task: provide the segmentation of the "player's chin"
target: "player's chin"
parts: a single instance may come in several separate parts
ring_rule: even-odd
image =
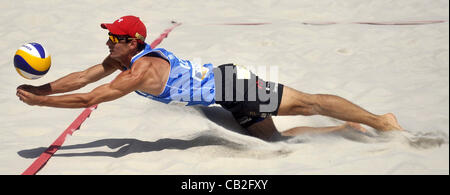
[[[110,51],[110,57],[114,59],[117,59],[118,57],[118,56],[114,51]]]

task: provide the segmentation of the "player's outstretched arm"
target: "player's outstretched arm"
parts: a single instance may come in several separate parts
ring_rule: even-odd
[[[119,98],[129,93],[139,89],[144,79],[143,74],[136,71],[132,73],[130,70],[127,70],[118,75],[111,83],[105,84],[100,86],[96,88],[92,91],[88,93],[80,93],[56,96],[44,96],[36,95],[20,89],[17,90],[17,95],[21,101],[29,105],[35,105],[52,107],[67,108],[83,108],[87,107],[104,102],[111,101]]]
[[[67,75],[55,81],[39,86],[26,85],[21,85],[17,88],[37,95],[48,95],[73,91],[81,88],[87,85],[87,84],[95,82],[111,74],[119,68],[120,66],[117,61],[115,61],[108,56],[104,61],[100,64],[95,65],[83,71],[75,72]]]

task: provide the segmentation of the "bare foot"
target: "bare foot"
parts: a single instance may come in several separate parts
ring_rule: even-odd
[[[366,133],[367,131],[368,130],[361,125],[361,124],[353,122],[346,122],[344,125],[345,127],[354,129],[363,133]]]
[[[381,116],[381,117],[383,121],[382,123],[383,127],[378,129],[378,130],[385,131],[399,130],[403,130],[403,128],[399,125],[397,120],[394,114],[390,113],[389,113]]]

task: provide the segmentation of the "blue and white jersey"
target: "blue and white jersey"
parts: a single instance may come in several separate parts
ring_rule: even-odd
[[[153,49],[147,44],[144,50],[139,53],[132,58],[130,66],[131,67],[135,61],[144,56],[149,55],[159,57],[167,60],[170,64],[170,70],[169,77],[163,92],[157,96],[152,95],[141,91],[134,91],[138,94],[147,98],[169,104],[176,103],[180,103],[187,106],[200,104],[206,106],[215,103],[215,86],[213,68],[213,64],[206,64],[202,65],[198,63],[194,63],[190,61],[177,58],[174,54],[162,48]]]

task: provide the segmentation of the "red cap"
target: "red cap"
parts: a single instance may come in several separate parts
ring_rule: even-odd
[[[108,29],[112,34],[121,35],[128,35],[141,41],[144,42],[147,34],[147,31],[145,26],[139,18],[140,17],[133,16],[129,15],[131,16],[124,16],[118,19],[113,23],[102,23],[101,26],[104,29]]]

